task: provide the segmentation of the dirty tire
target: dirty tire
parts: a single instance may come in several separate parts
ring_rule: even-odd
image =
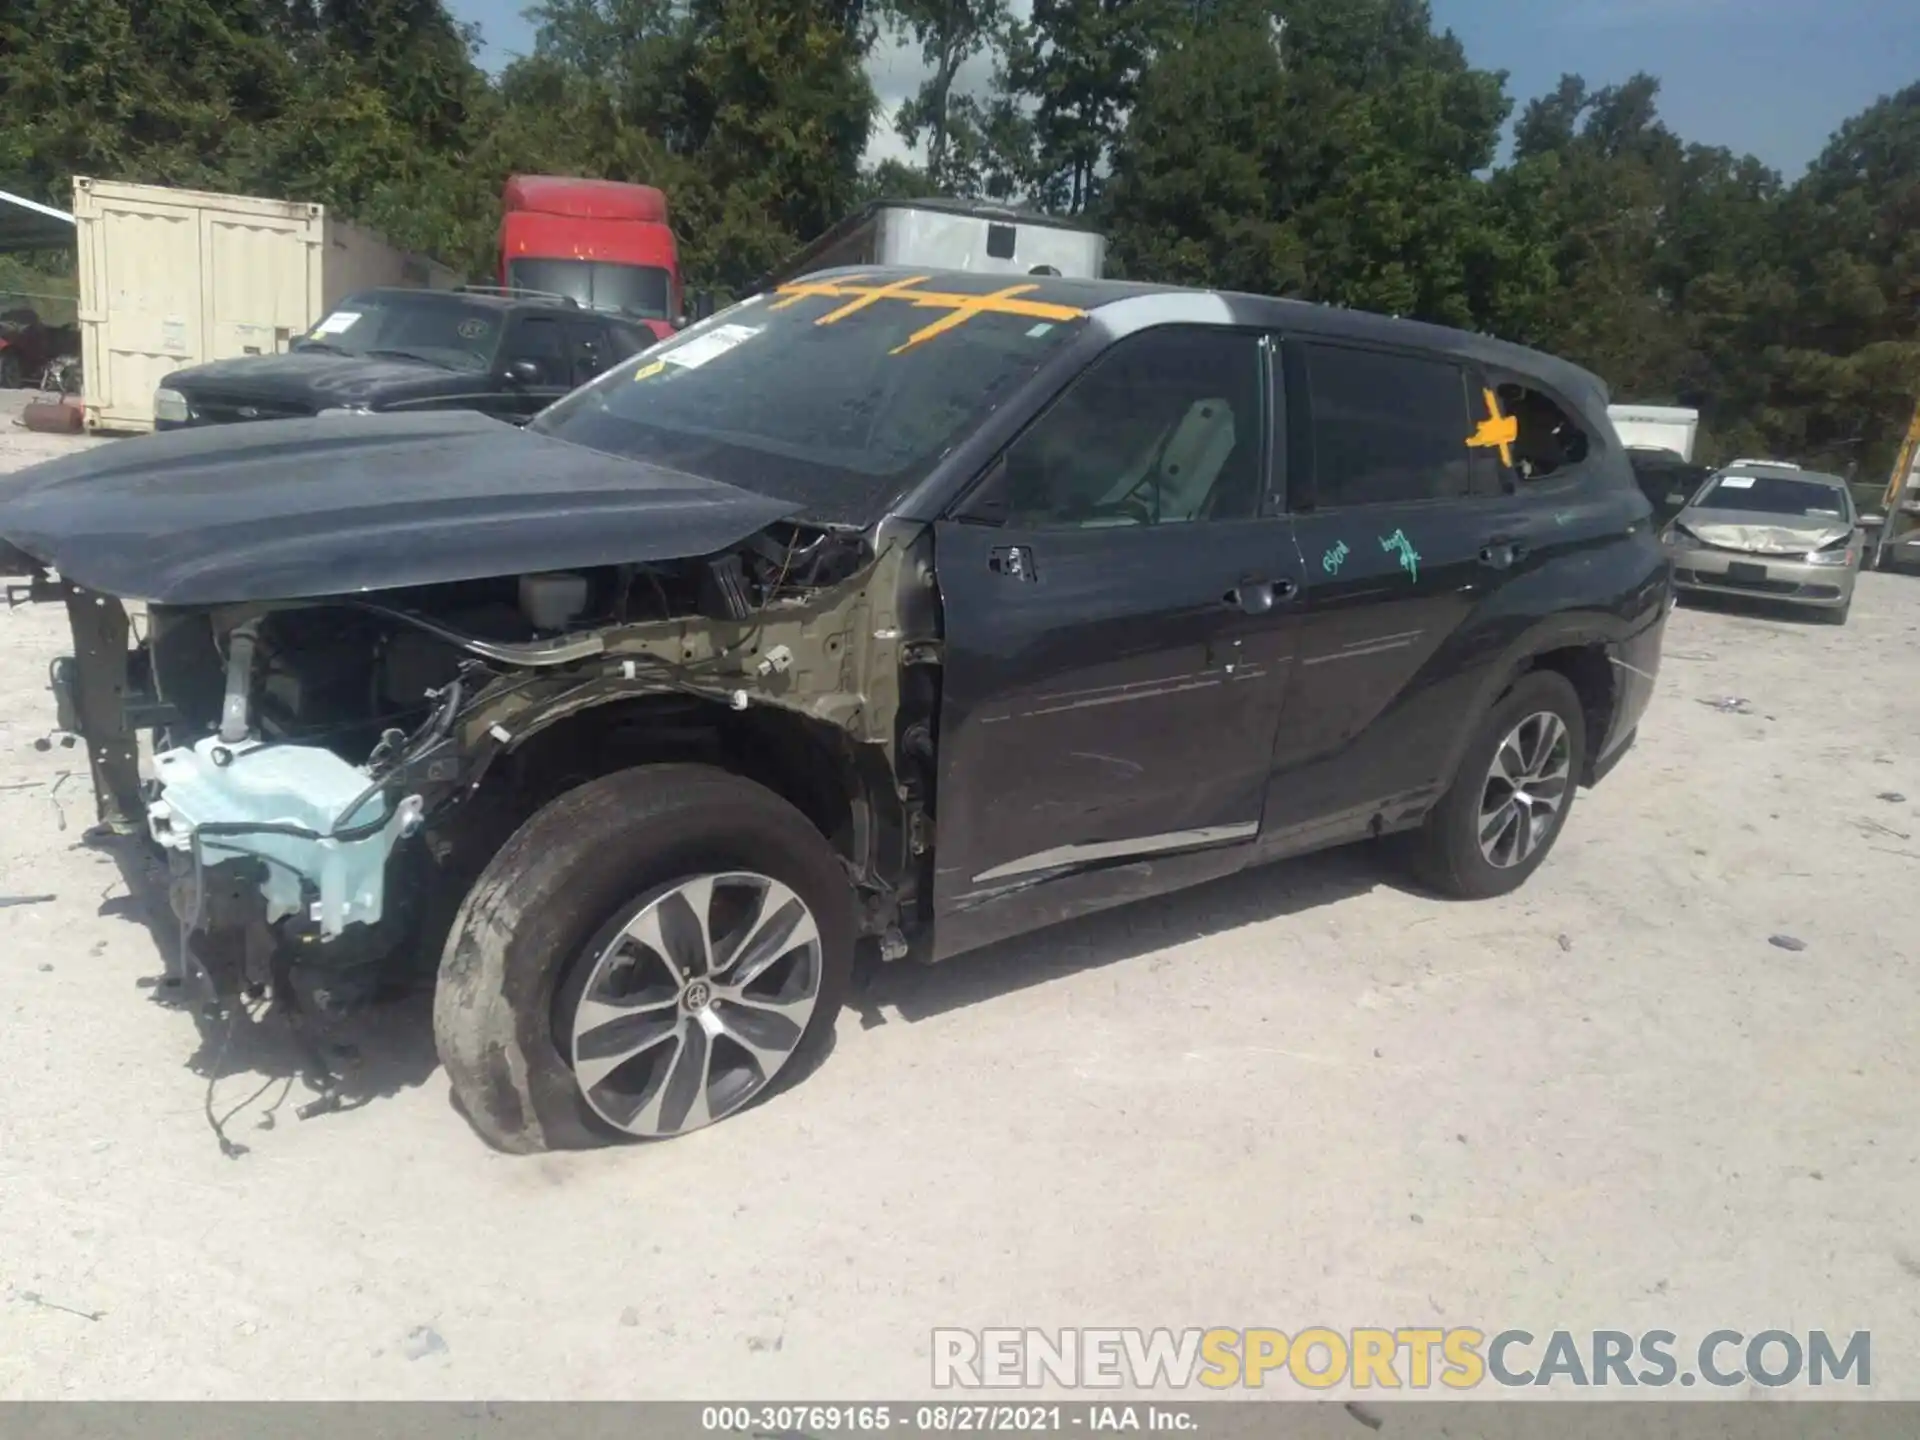
[[[1538,670],[1523,675],[1494,705],[1481,722],[1462,759],[1452,785],[1420,829],[1408,836],[1404,854],[1415,879],[1445,897],[1460,899],[1492,898],[1519,888],[1543,862],[1566,827],[1587,753],[1584,710],[1572,684],[1558,672]],[[1570,779],[1552,828],[1523,861],[1504,869],[1484,857],[1479,841],[1480,804],[1497,748],[1522,720],[1543,710],[1557,715],[1566,729],[1571,749]]]
[[[708,766],[672,763],[620,771],[572,789],[533,815],[513,835],[478,878],[461,906],[442,957],[434,1008],[435,1042],[459,1108],[488,1143],[513,1154],[592,1147],[627,1139],[592,1114],[555,1039],[555,996],[576,966],[587,961],[588,944],[624,908],[660,884],[697,872],[751,869],[789,884],[812,911],[822,936],[819,1000],[797,1049],[756,1102],[809,1070],[831,1034],[850,975],[855,925],[853,893],[843,864],[819,831],[798,809],[758,784]]]

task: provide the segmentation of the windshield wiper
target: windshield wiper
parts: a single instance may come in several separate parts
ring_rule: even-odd
[[[455,368],[442,361],[404,349],[381,348],[369,350],[363,353],[371,357],[404,359],[447,369]]]
[[[342,347],[323,340],[303,339],[294,344],[292,349],[297,352],[306,352],[310,351],[341,355],[348,355],[352,353]]]

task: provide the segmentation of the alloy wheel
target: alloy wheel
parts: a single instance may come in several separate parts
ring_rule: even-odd
[[[599,952],[583,958],[591,970],[572,1007],[570,1061],[579,1090],[598,1117],[626,1134],[645,1139],[667,1138],[703,1127],[740,1109],[768,1086],[797,1050],[819,1003],[823,957],[819,926],[807,905],[787,884],[755,872],[732,872],[683,878],[650,893]]]
[[[1482,854],[1492,866],[1504,870],[1524,863],[1551,836],[1571,785],[1571,740],[1566,726],[1558,714],[1544,710],[1523,718],[1498,745],[1483,788],[1478,821],[1478,838]]]

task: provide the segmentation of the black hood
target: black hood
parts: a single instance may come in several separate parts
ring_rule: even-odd
[[[524,573],[701,556],[721,550],[796,512],[797,506],[711,480],[590,450],[463,410],[414,415],[352,415],[191,429],[120,441],[0,477],[0,538],[88,590],[163,604],[200,604],[317,597]]]
[[[337,355],[313,349],[272,355],[234,357],[174,372],[161,380],[162,387],[177,390],[189,398],[208,397],[301,404],[315,411],[332,406],[363,405],[441,394],[467,394],[493,388],[485,370],[456,370],[426,362],[396,358]]]

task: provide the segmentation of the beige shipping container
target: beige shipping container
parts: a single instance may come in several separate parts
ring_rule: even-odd
[[[395,249],[370,231],[328,217],[322,205],[78,178],[74,182],[85,415],[89,429],[143,432],[153,428],[153,395],[164,376],[179,369],[219,359],[283,352],[338,300],[355,290],[393,284],[449,289],[459,278],[445,266]]]

